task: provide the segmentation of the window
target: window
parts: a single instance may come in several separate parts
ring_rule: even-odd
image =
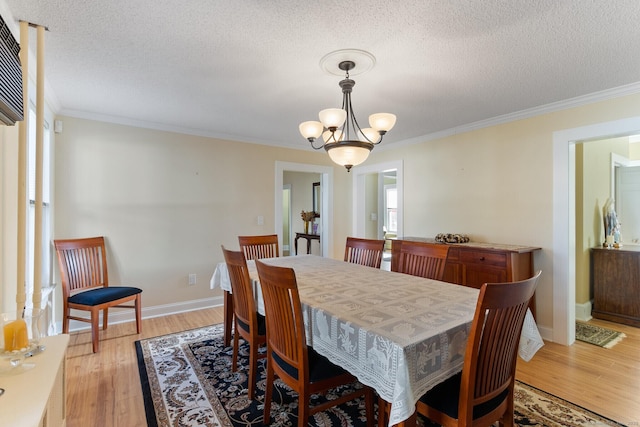
[[[27,212],[26,261],[26,289],[27,305],[31,305],[34,287],[35,255],[35,239],[36,217],[35,213],[36,191],[36,118],[35,108],[31,105],[29,112],[28,146],[27,151],[28,159],[27,192],[28,205]],[[43,200],[42,221],[42,254],[41,265],[37,267],[42,271],[42,281],[41,285],[43,289],[49,286],[51,262],[51,168],[51,137],[50,126],[45,121],[43,140],[42,196]],[[42,299],[43,303],[49,298],[43,293]]]
[[[386,231],[393,234],[397,234],[397,189],[395,184],[391,185],[384,185],[384,200],[385,216],[384,223]]]

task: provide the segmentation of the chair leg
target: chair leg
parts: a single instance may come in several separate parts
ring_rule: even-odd
[[[507,399],[507,407],[503,415],[499,421],[499,427],[514,427],[514,408],[513,387],[512,383],[512,388],[509,396]]]
[[[366,388],[365,393],[366,417],[367,423],[366,423],[368,427],[373,427],[375,418],[374,403],[374,399],[375,397],[373,389],[365,385]]]
[[[310,402],[310,396],[307,390],[303,390],[299,394],[299,399],[298,406],[299,404],[298,413],[298,427],[303,427],[308,426],[308,419],[310,415],[310,410],[309,406]]]
[[[223,291],[224,299],[224,345],[229,346],[231,342],[232,327],[233,317],[233,303],[232,294],[227,291]]]
[[[250,343],[249,369],[248,384],[248,393],[249,399],[253,400],[255,393],[255,385],[257,374],[258,345],[255,343]]]
[[[108,321],[108,307],[103,309],[103,330],[105,330],[107,329]]]
[[[232,372],[235,372],[237,369],[238,349],[239,345],[239,333],[236,332],[233,337],[233,347],[232,368]],[[234,315],[235,330],[237,331],[238,329],[237,319],[236,319]]]
[[[272,391],[274,379],[274,372],[271,363],[271,355],[268,355],[267,362],[267,368],[266,385],[264,401],[264,406],[263,423],[266,425],[270,424],[270,415],[272,395]]]
[[[93,353],[97,353],[99,350],[99,310],[95,309],[91,309],[91,325],[92,337]]]
[[[384,427],[387,425],[388,421],[388,414],[389,410],[388,405],[390,404],[380,397],[378,399],[378,427]]]
[[[63,322],[63,334],[68,334],[69,332],[69,317],[71,313],[71,309],[66,306],[66,303],[64,309]]]
[[[141,332],[142,321],[141,316],[141,295],[139,292],[136,297],[135,302],[135,306],[136,326],[137,334],[140,334]]]

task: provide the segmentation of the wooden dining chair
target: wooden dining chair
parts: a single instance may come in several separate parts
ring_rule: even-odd
[[[309,416],[360,396],[365,395],[367,424],[372,425],[374,416],[373,399],[373,391],[367,386],[310,408],[310,396],[343,385],[356,382],[356,378],[346,371],[315,351],[307,345],[302,309],[294,270],[290,268],[270,266],[260,261],[256,261],[264,301],[267,330],[267,375],[264,405],[264,424],[268,425],[270,421],[271,402],[275,376],[277,375],[284,383],[297,392],[299,396],[298,409],[298,427],[307,426]]]
[[[514,426],[514,385],[519,342],[523,324],[530,300],[534,293],[541,272],[539,270],[532,278],[516,282],[485,284],[481,287],[471,328],[466,347],[462,372],[442,382],[422,396],[417,405],[417,412],[434,422],[445,427],[490,426],[497,420],[501,426]]]
[[[449,246],[445,244],[410,241],[393,241],[392,247],[391,271],[399,272],[421,277],[439,280],[443,280],[447,256],[448,256]]]
[[[266,353],[258,354],[259,347],[266,344],[266,327],[264,317],[257,312],[252,285],[244,255],[241,251],[230,251],[221,246],[224,256],[231,284],[233,299],[234,326],[236,333],[234,334],[233,347],[232,372],[236,372],[239,346],[239,336],[249,343],[250,350],[249,357],[248,395],[251,400],[255,395],[255,385],[258,372],[257,359],[266,357]]]
[[[366,239],[351,237],[347,237],[346,241],[344,257],[344,261],[376,268],[380,268],[384,250],[385,240],[380,240]]]
[[[431,279],[439,280],[443,280],[444,276],[447,256],[448,256],[449,246],[444,244],[401,240],[395,240],[392,242],[391,271],[398,272]],[[384,426],[383,421],[389,411],[389,403],[379,397],[378,400],[378,413],[379,427]]]
[[[280,257],[278,238],[277,234],[269,235],[239,236],[238,238],[240,249],[243,253],[246,260],[251,260],[276,257]],[[232,293],[225,291],[223,296],[224,300],[224,341],[225,345],[230,345],[232,329],[231,325],[233,321],[233,298]]]
[[[103,317],[103,330],[107,329],[109,307],[135,308],[136,327],[137,333],[141,333],[141,289],[135,287],[121,286],[109,286],[107,260],[104,237],[100,237],[58,240],[54,240],[61,277],[63,296],[63,334],[69,333],[69,319],[91,323],[93,352],[99,352],[99,315],[101,310]],[[90,319],[70,315],[72,310],[90,311]],[[133,305],[124,305],[128,302],[133,302]]]
[[[252,260],[266,258],[279,257],[279,246],[277,233],[271,235],[239,236],[238,238],[241,251],[244,253],[246,260]]]

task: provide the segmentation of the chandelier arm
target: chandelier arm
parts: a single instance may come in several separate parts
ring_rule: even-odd
[[[371,142],[374,146],[375,146],[381,143],[383,139],[384,135],[384,133],[379,133],[380,137],[377,142],[368,141]],[[365,138],[368,140],[368,139],[365,134]]]
[[[362,130],[362,129],[356,119],[355,114],[354,115],[352,110],[352,117],[353,123],[355,126],[354,133],[357,128],[358,133],[356,135],[356,139],[360,139],[359,138],[361,134],[365,139],[367,143],[368,142],[373,143],[373,142],[369,140]],[[351,104],[350,107],[352,109]]]
[[[323,148],[325,144],[321,137],[311,140],[310,138],[309,140],[311,147],[315,150],[319,150]],[[314,144],[315,140],[316,141],[319,140],[323,143],[321,145],[316,147]]]

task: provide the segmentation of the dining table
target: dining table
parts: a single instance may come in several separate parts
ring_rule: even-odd
[[[420,277],[363,266],[334,259],[312,255],[260,259],[268,265],[293,268],[296,276],[305,323],[307,341],[314,349],[351,373],[362,383],[374,389],[382,399],[390,403],[389,425],[401,423],[408,425],[415,423],[415,405],[421,396],[434,386],[461,371],[468,337],[479,293],[478,289]],[[528,311],[520,342],[520,356],[527,361],[543,344],[532,315]],[[231,286],[225,263],[218,263],[211,280],[211,287],[224,289],[226,297],[230,297]],[[262,294],[254,261],[247,261],[258,311],[264,315]],[[225,327],[231,328],[231,321],[227,318]]]

